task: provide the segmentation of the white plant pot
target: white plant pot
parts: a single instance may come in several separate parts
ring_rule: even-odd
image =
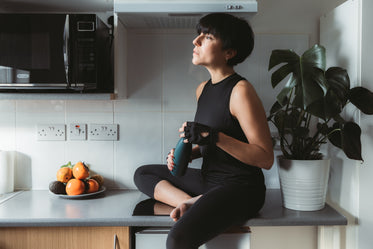
[[[329,175],[330,163],[330,159],[314,160],[294,160],[286,159],[278,155],[277,159],[279,171],[280,182],[283,204],[285,208],[301,211],[315,211],[324,208]]]

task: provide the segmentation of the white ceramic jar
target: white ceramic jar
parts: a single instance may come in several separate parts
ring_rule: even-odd
[[[8,193],[14,191],[14,163],[13,156],[12,152],[6,151],[0,151],[0,194]]]

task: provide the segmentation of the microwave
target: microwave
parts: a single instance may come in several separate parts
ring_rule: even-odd
[[[113,25],[111,16],[106,23],[95,14],[0,14],[0,92],[75,93],[114,93],[113,36]]]

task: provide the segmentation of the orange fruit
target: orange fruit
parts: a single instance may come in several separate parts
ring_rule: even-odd
[[[57,172],[57,181],[59,181],[65,183],[69,181],[72,177],[72,172],[71,168],[67,167],[64,167],[60,168]]]
[[[84,193],[85,191],[85,185],[83,181],[78,179],[72,179],[68,181],[66,185],[66,191],[67,195],[79,195]]]
[[[89,169],[83,162],[79,162],[75,164],[72,170],[73,176],[77,179],[84,179],[88,177],[89,175]]]
[[[89,193],[93,193],[98,191],[100,186],[98,182],[97,181],[93,179],[89,179],[87,182],[88,188],[86,192]]]
[[[93,179],[97,181],[99,185],[99,186],[103,186],[104,180],[103,176],[98,174],[91,176],[90,179]]]

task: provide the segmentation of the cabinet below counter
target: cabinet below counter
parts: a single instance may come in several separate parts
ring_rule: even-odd
[[[13,249],[32,249],[36,248],[41,249],[67,249],[92,249],[113,248],[130,249],[130,240],[129,227],[12,227],[8,228],[0,227],[0,248]]]
[[[52,194],[46,190],[33,190],[31,191],[24,191],[5,201],[0,204],[0,227],[88,227],[86,226],[97,227],[107,226],[114,227],[137,227],[141,226],[160,227],[173,227],[174,221],[167,216],[132,216],[132,213],[137,203],[148,198],[137,190],[108,190],[94,198],[84,199],[69,199],[61,198]],[[322,210],[309,212],[290,210],[282,207],[281,195],[280,190],[276,189],[267,190],[266,202],[264,206],[257,216],[247,221],[244,225],[252,227],[255,226],[328,226],[347,225],[347,219],[327,204]]]

